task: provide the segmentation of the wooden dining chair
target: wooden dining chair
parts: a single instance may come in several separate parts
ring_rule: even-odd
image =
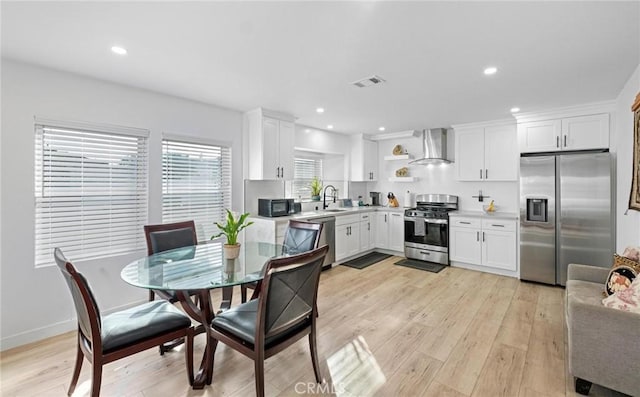
[[[286,229],[283,243],[282,254],[295,254],[310,251],[318,247],[323,226],[321,223],[314,223],[302,221],[290,220]],[[260,281],[241,285],[241,303],[247,302],[247,290],[251,289],[257,292],[259,288]],[[257,296],[255,292],[251,299],[255,299]]]
[[[278,353],[308,334],[311,357],[315,376],[318,383],[322,382],[317,353],[316,338],[316,304],[319,280],[323,262],[329,248],[326,244],[318,249],[292,256],[275,258],[267,262],[265,277],[261,286],[260,298],[238,305],[216,316],[207,330],[210,340],[212,356],[219,341],[254,360],[256,393],[258,397],[264,396],[264,360]],[[214,357],[211,357],[211,366],[213,366]]]
[[[55,260],[70,290],[76,310],[78,323],[76,360],[68,395],[74,392],[81,370],[83,359],[86,358],[92,365],[91,397],[99,397],[102,375],[102,367],[106,364],[179,338],[186,338],[185,355],[189,385],[193,384],[193,339],[194,331],[190,318],[167,301],[153,301],[128,309],[102,316],[94,296],[86,279],[65,257],[61,249],[55,248],[54,253]]]
[[[147,245],[147,254],[149,255],[173,249],[189,246],[197,245],[197,238],[195,224],[192,220],[188,221],[165,224],[148,225],[144,226],[144,232]],[[173,291],[149,290],[149,301],[155,300],[155,294],[172,303],[178,302],[177,294]]]

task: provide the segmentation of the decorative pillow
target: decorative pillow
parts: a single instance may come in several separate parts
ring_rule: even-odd
[[[607,307],[632,312],[640,314],[640,278],[636,278],[629,287],[614,294],[602,300],[603,305]]]
[[[614,261],[613,268],[615,268],[619,266],[627,266],[632,268],[637,272],[635,273],[640,273],[640,263],[624,255],[622,256],[615,254],[614,255]],[[627,250],[625,250],[626,254]]]
[[[640,247],[635,247],[630,246],[626,247],[622,255],[624,257],[631,259],[631,260],[636,262],[640,262]]]
[[[607,278],[605,285],[606,292],[609,296],[613,294],[624,290],[630,287],[632,283],[636,278],[638,273],[635,269],[629,266],[621,265],[613,268],[610,272]]]

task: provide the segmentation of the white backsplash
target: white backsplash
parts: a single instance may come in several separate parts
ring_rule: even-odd
[[[392,191],[399,202],[400,206],[405,206],[405,194],[407,190],[417,194],[447,194],[459,196],[459,209],[467,211],[481,211],[483,205],[487,205],[493,199],[499,211],[510,212],[518,212],[519,208],[518,187],[518,181],[506,182],[461,182],[456,180],[455,173],[455,163],[432,165],[414,165],[408,164],[410,160],[384,160],[384,156],[390,155],[395,145],[400,144],[415,158],[422,158],[422,150],[420,138],[405,138],[393,140],[378,141],[379,171],[378,182],[367,182],[367,191],[382,191],[383,204],[387,203],[387,194]],[[403,166],[409,168],[409,175],[417,178],[416,182],[390,182],[389,177],[395,176],[395,171]],[[490,196],[483,202],[478,202],[478,198],[471,198],[478,195],[480,189],[484,196]],[[454,140],[453,133],[449,132],[448,139]],[[453,150],[453,145],[448,145],[450,149],[452,158]]]

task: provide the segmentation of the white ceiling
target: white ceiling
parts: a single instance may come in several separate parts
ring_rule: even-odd
[[[390,131],[439,127],[453,124],[507,118],[513,105],[529,111],[614,99],[640,61],[640,2],[279,2],[144,2],[132,3],[100,2],[1,2],[2,56],[243,111],[260,106],[293,114],[300,124],[323,128],[332,123],[337,131],[349,133],[376,133],[382,124]],[[383,85],[360,89],[348,84],[376,73],[389,81]],[[109,50],[115,43],[128,49],[128,56],[116,56]],[[481,71],[490,64],[500,68],[497,75],[486,78]],[[315,114],[318,105],[327,109],[323,115]]]

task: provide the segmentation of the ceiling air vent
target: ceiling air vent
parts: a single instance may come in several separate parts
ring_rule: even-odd
[[[356,81],[350,84],[357,86],[355,87],[363,88],[379,84],[384,83],[386,80],[376,75],[375,75]]]

